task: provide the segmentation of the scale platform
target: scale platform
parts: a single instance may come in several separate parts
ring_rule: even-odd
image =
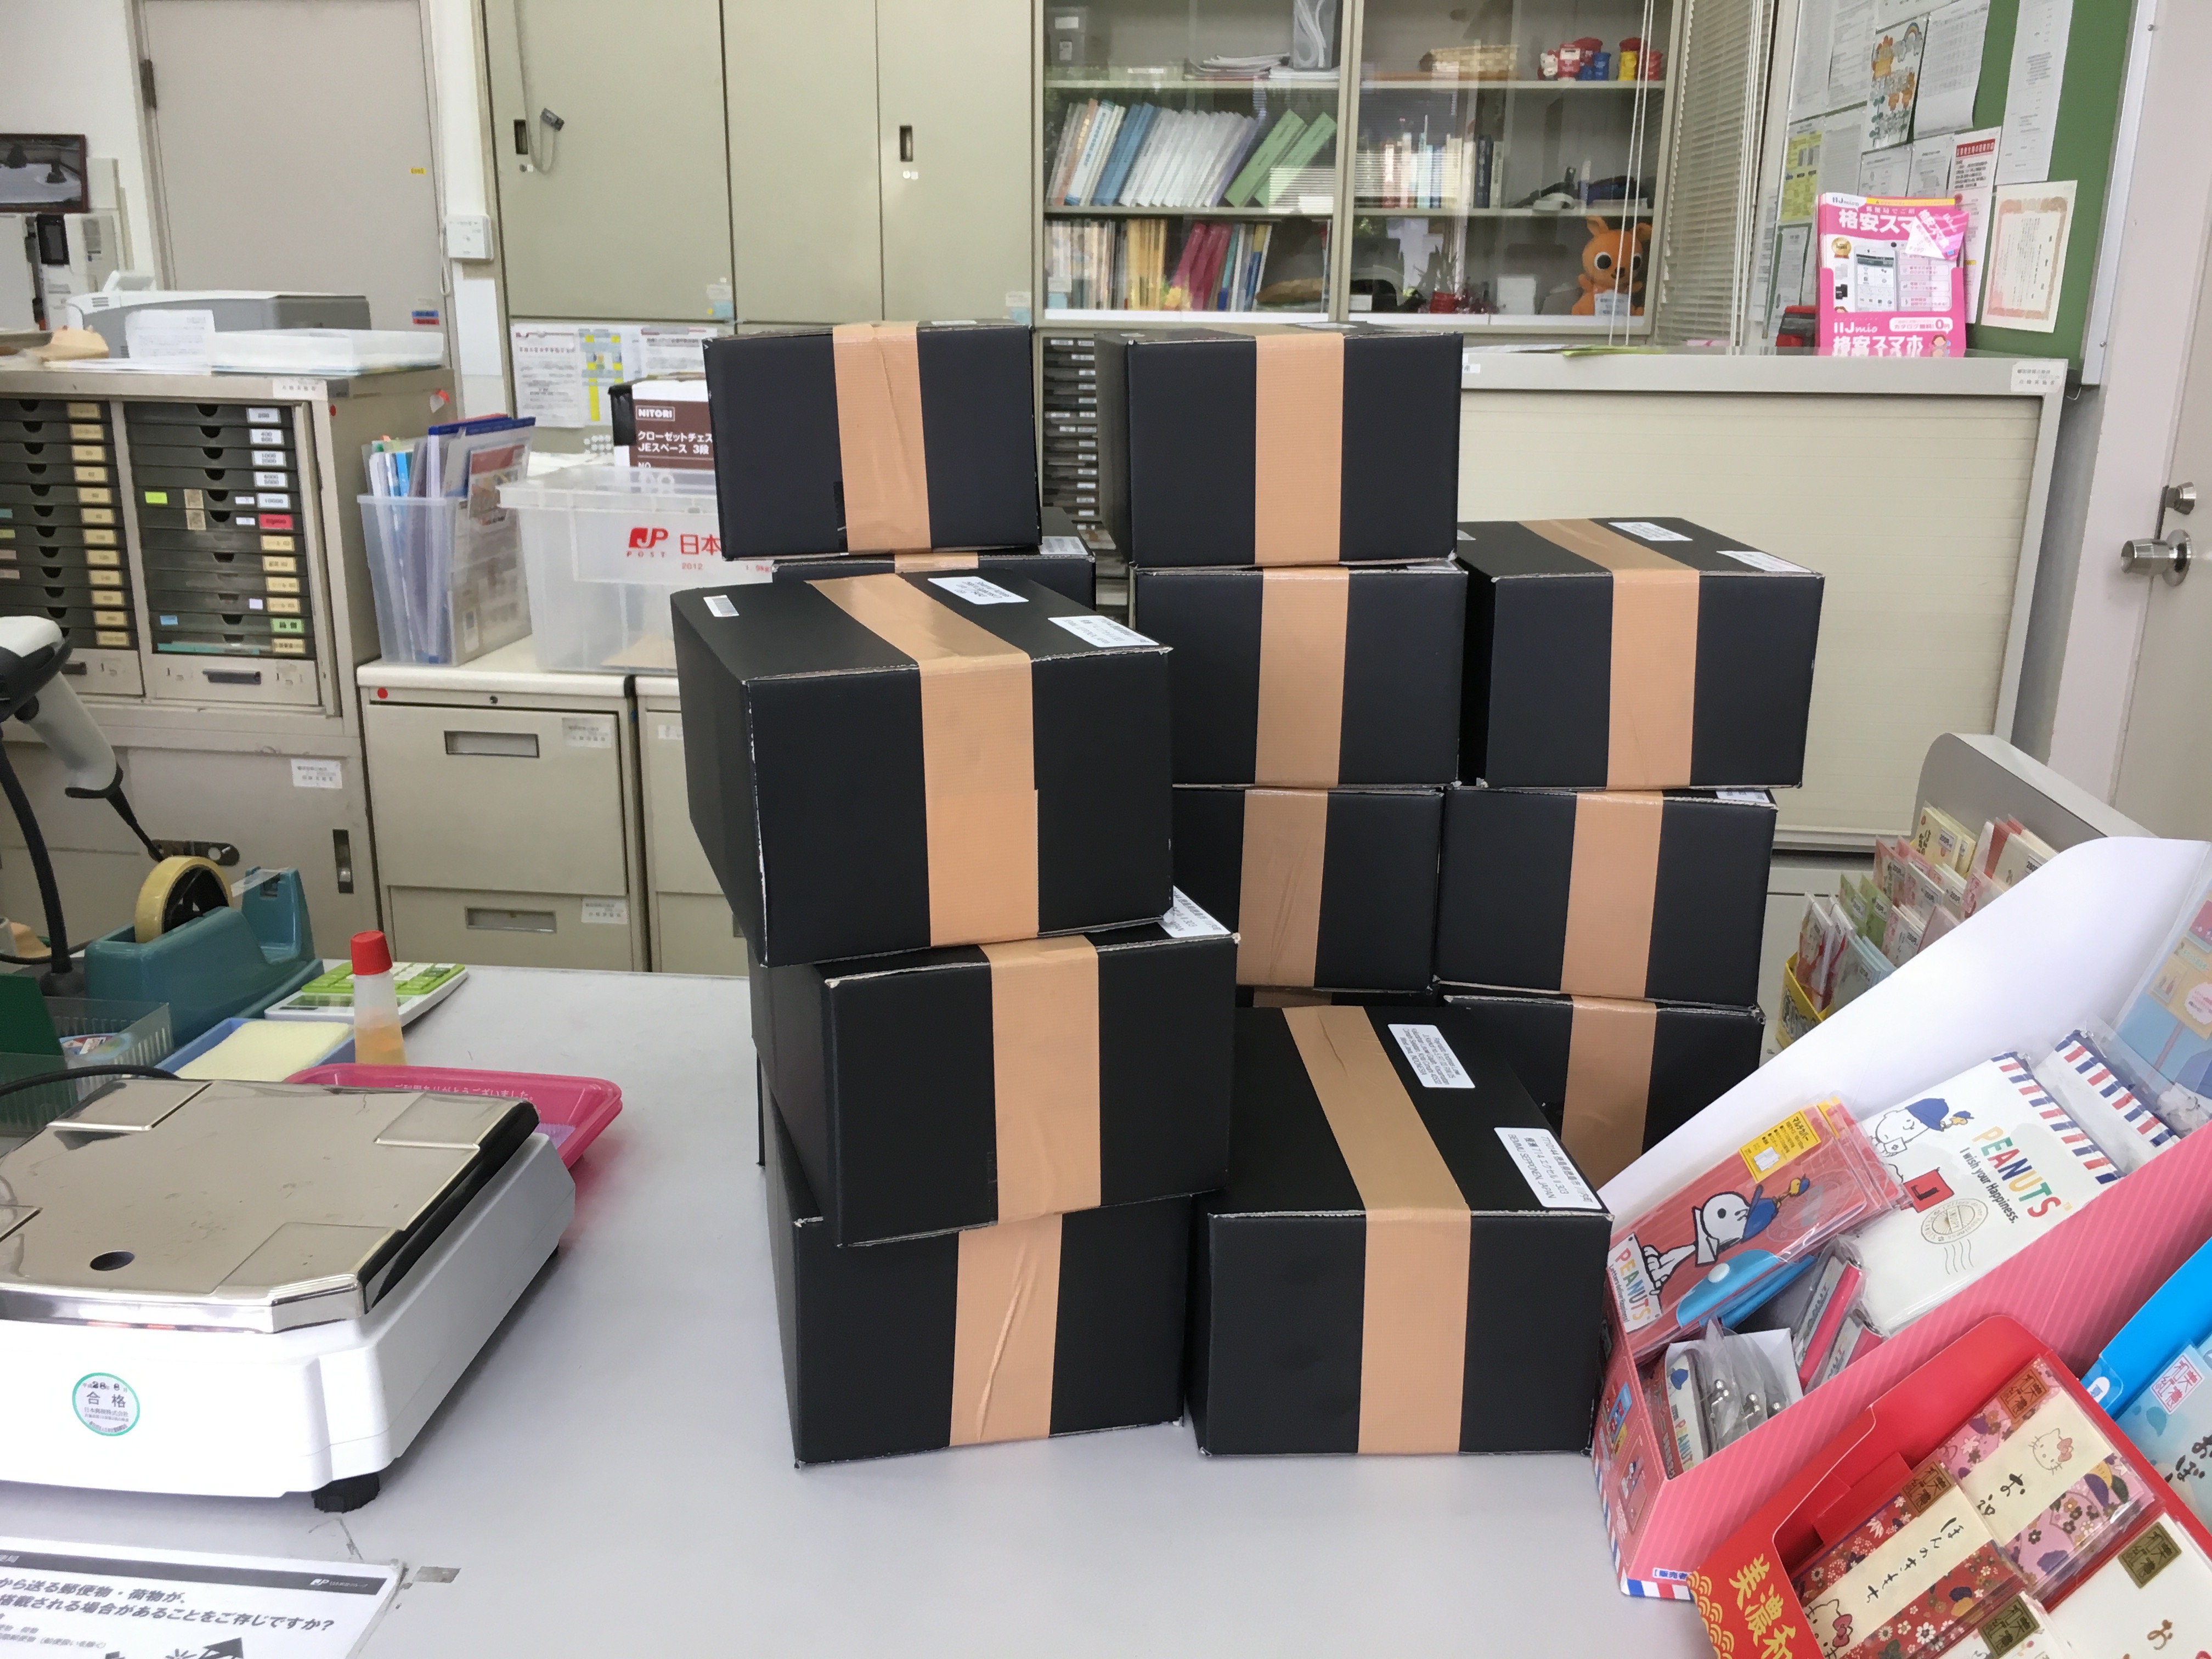
[[[0,1158],[0,1480],[245,1497],[312,1492],[323,1508],[349,1509],[375,1496],[380,1472],[400,1455],[553,1250],[573,1213],[574,1185],[527,1100],[428,1091],[146,1079],[124,1083]]]

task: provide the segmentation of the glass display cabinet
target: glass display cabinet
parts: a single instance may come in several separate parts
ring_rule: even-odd
[[[1042,9],[1039,187],[1043,220],[1042,323],[1261,321],[1324,317],[1620,339],[1644,332],[1644,289],[1664,206],[1668,80],[1678,24],[1669,0],[1098,0]]]

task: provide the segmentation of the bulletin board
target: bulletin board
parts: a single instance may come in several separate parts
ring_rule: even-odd
[[[2135,7],[2129,0],[2074,0],[2048,178],[2075,182],[2074,220],[2065,257],[2055,332],[2046,333],[1974,324],[1968,330],[1969,351],[2069,359],[2071,373],[2079,374],[2101,241]],[[2003,120],[2020,0],[1991,0],[1974,115],[1976,127],[2000,127]]]

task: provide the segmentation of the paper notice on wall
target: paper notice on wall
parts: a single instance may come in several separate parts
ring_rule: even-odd
[[[541,427],[574,428],[586,424],[586,405],[583,378],[584,356],[575,326],[517,324],[510,329],[510,346],[517,416],[534,418]]]
[[[2053,138],[2063,82],[2073,0],[2021,0],[2008,74],[1997,185],[2041,181],[2048,178]]]
[[[698,374],[703,371],[703,348],[709,340],[726,335],[728,329],[708,325],[679,326],[641,325],[635,330],[636,359],[632,377],[641,379],[663,375]]]
[[[1793,117],[1826,107],[1836,0],[1800,0],[1790,94],[1790,112]]]
[[[1887,149],[1866,152],[1861,158],[1854,193],[1864,197],[1902,198],[1907,195],[1912,161],[1911,146],[1899,145]]]
[[[1822,131],[1817,123],[1805,122],[1792,127],[1785,137],[1784,173],[1778,219],[1782,222],[1810,222],[1815,214],[1822,147]]]
[[[1954,152],[1954,138],[1948,134],[1933,137],[1916,139],[1911,146],[1907,193],[1918,198],[1951,195],[1950,178]]]
[[[1806,304],[1805,291],[1812,228],[1808,223],[1784,225],[1778,233],[1775,264],[1774,292],[1769,331],[1770,338],[1779,331],[1783,312],[1789,307]]]
[[[1957,0],[1930,15],[1916,107],[1915,134],[1919,139],[1962,131],[1972,123],[1989,13],[1989,0]]]
[[[1964,251],[1968,323],[1978,322],[1990,213],[2002,129],[1991,128],[1955,134],[1950,187],[1969,215],[1969,228]]]
[[[1817,194],[1856,193],[1866,120],[1863,108],[1854,107],[1836,112],[1823,119]]]
[[[1905,144],[1910,140],[1926,39],[1927,18],[1923,14],[1872,31],[1865,149],[1871,153]],[[1886,193],[1863,190],[1862,193]]]
[[[1996,190],[1991,211],[1987,289],[1982,319],[1986,325],[2047,333],[2055,331],[2075,195],[2075,183],[2066,181],[2001,185]]]
[[[1830,48],[1827,100],[1830,107],[1839,107],[1845,104],[1863,105],[1869,97],[1870,56],[1868,46],[1875,21],[1875,0],[1836,0],[1832,18]]]

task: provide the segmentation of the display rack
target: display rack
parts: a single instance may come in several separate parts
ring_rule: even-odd
[[[1650,269],[1667,190],[1670,81],[1682,28],[1671,0],[1510,0],[1477,10],[1415,0],[1349,0],[1318,68],[1214,76],[1198,72],[1208,61],[1244,64],[1293,53],[1293,7],[1209,0],[1166,15],[1122,0],[1086,5],[1045,9],[1036,184],[1041,216],[1040,320],[1048,324],[1249,324],[1328,319],[1626,341],[1648,330],[1635,282]],[[1603,78],[1557,78],[1559,46],[1598,40]],[[1585,253],[1609,238],[1617,258],[1601,267]],[[1641,258],[1628,280],[1607,274]]]

